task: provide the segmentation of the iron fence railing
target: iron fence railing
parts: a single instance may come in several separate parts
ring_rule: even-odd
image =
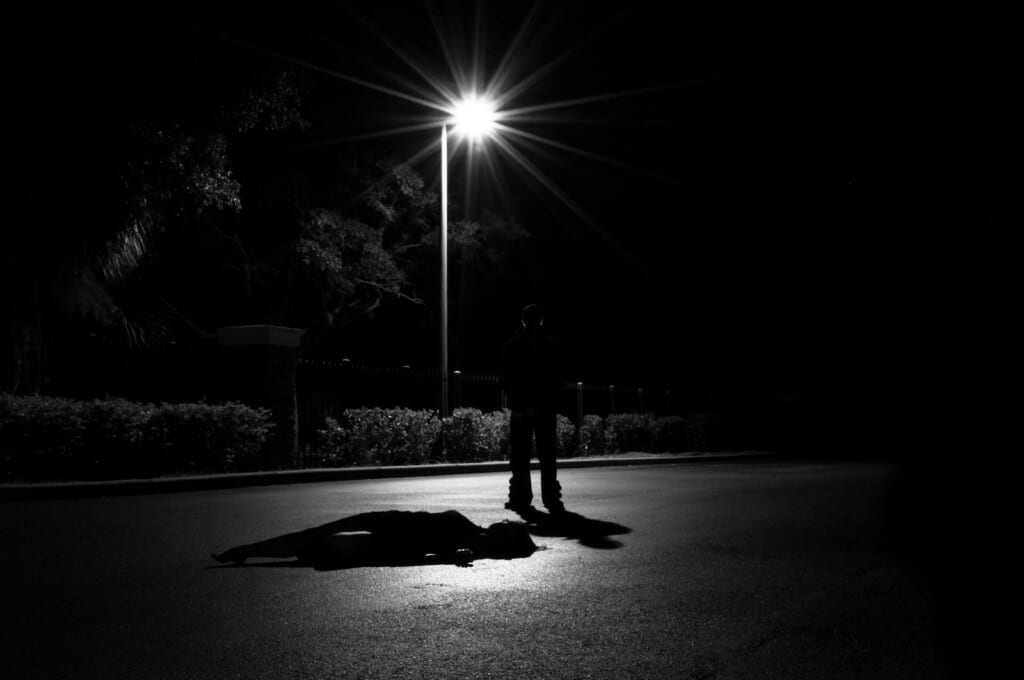
[[[389,407],[436,410],[439,402],[439,370],[408,366],[376,366],[356,363],[348,360],[302,360],[299,364],[297,392],[301,432],[321,427],[326,417],[338,417],[346,408]],[[612,413],[649,411],[660,414],[676,413],[685,405],[682,400],[674,399],[672,390],[604,384],[586,381],[566,381],[563,385],[557,409],[577,424],[581,422],[584,415],[594,414],[604,417]],[[486,412],[503,409],[507,403],[496,373],[455,370],[448,379],[451,408],[470,407]]]
[[[82,398],[115,397],[151,402],[182,402],[218,399],[218,353],[215,345],[170,346],[159,348],[127,347],[107,342],[63,344],[58,348],[36,348],[45,359],[46,372],[42,374],[43,359],[34,368],[41,373],[30,392]],[[307,443],[328,417],[338,417],[346,408],[383,407],[437,410],[439,402],[439,369],[405,365],[381,366],[350,361],[301,358],[296,369],[296,400],[300,440]],[[673,391],[581,380],[564,382],[558,405],[559,412],[578,424],[585,415],[648,411],[660,414],[685,413],[690,404],[673,397]],[[489,412],[504,408],[507,403],[495,372],[456,369],[449,378],[450,408],[470,407]]]

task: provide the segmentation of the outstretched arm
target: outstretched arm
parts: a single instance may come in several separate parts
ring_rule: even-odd
[[[231,548],[219,554],[215,553],[211,555],[215,560],[222,563],[231,562],[241,564],[250,557],[270,557],[281,558],[294,557],[305,550],[317,539],[307,531],[301,531],[280,536],[251,544],[245,544]]]

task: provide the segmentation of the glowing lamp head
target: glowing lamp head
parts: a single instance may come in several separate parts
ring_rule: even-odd
[[[475,95],[470,95],[455,104],[450,111],[452,124],[455,132],[466,137],[474,142],[478,142],[493,132],[497,116],[493,102]]]

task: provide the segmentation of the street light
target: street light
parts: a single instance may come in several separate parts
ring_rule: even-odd
[[[487,136],[493,133],[498,116],[493,103],[488,98],[479,96],[474,93],[464,96],[461,100],[453,102],[448,110],[449,118],[442,124],[441,143],[441,226],[439,235],[441,256],[440,333],[440,416],[445,417],[449,416],[448,363],[448,255],[447,251],[448,229],[448,147],[449,125],[452,125],[452,132],[468,139],[470,144],[478,144]]]
[[[451,116],[450,121],[454,126],[453,132],[465,137],[477,144],[493,132],[498,116],[493,102],[486,98],[474,94],[465,97],[453,105],[449,111]]]

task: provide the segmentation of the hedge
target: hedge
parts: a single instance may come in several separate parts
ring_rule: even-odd
[[[578,449],[579,455],[590,456],[597,456],[605,454],[609,449],[606,436],[605,420],[596,415],[590,414],[584,416],[580,434]]]
[[[83,401],[54,397],[0,395],[0,481],[30,481],[143,477],[195,472],[227,472],[259,469],[263,445],[272,426],[269,411],[236,403],[146,404],[117,399]],[[460,408],[441,421],[434,412],[399,408],[346,409],[336,418],[326,418],[307,460],[330,466],[387,465],[504,460],[508,458],[509,410],[484,413],[478,409]],[[579,431],[565,415],[557,415],[556,444],[558,457],[587,456],[636,451],[675,452],[713,449],[719,445],[720,422],[710,414],[656,417],[652,414],[585,415]]]
[[[202,472],[228,472],[258,469],[262,448],[272,425],[269,411],[235,403],[149,404],[117,399],[97,399],[86,401],[44,396],[18,396],[0,393],[0,479],[7,481],[81,480],[159,476],[168,474]]]
[[[454,410],[453,415],[443,421],[445,440],[444,459],[451,462],[464,462],[508,459],[509,411],[505,410],[484,414],[480,410],[471,408],[459,408]]]
[[[445,462],[466,462],[508,459],[509,410],[488,413],[472,408],[457,408],[450,417],[440,420],[433,412],[404,409],[364,408],[343,410],[338,418],[327,418],[323,427],[318,432],[309,458],[329,466],[413,464]],[[709,450],[712,444],[711,417],[706,415],[657,417],[652,414],[614,414],[605,419],[593,414],[585,416],[578,435],[575,426],[569,418],[559,413],[556,424],[556,447],[558,457],[589,456],[634,451],[679,452],[690,450]]]
[[[609,452],[650,451],[652,442],[653,418],[648,414],[618,413],[609,415],[605,422],[605,433],[606,445]]]
[[[327,418],[324,427],[318,431],[315,455],[326,465],[344,466],[357,465],[393,465],[426,463],[437,459],[438,438],[441,430],[441,424],[432,412],[398,408],[361,408],[344,410],[339,419]]]

